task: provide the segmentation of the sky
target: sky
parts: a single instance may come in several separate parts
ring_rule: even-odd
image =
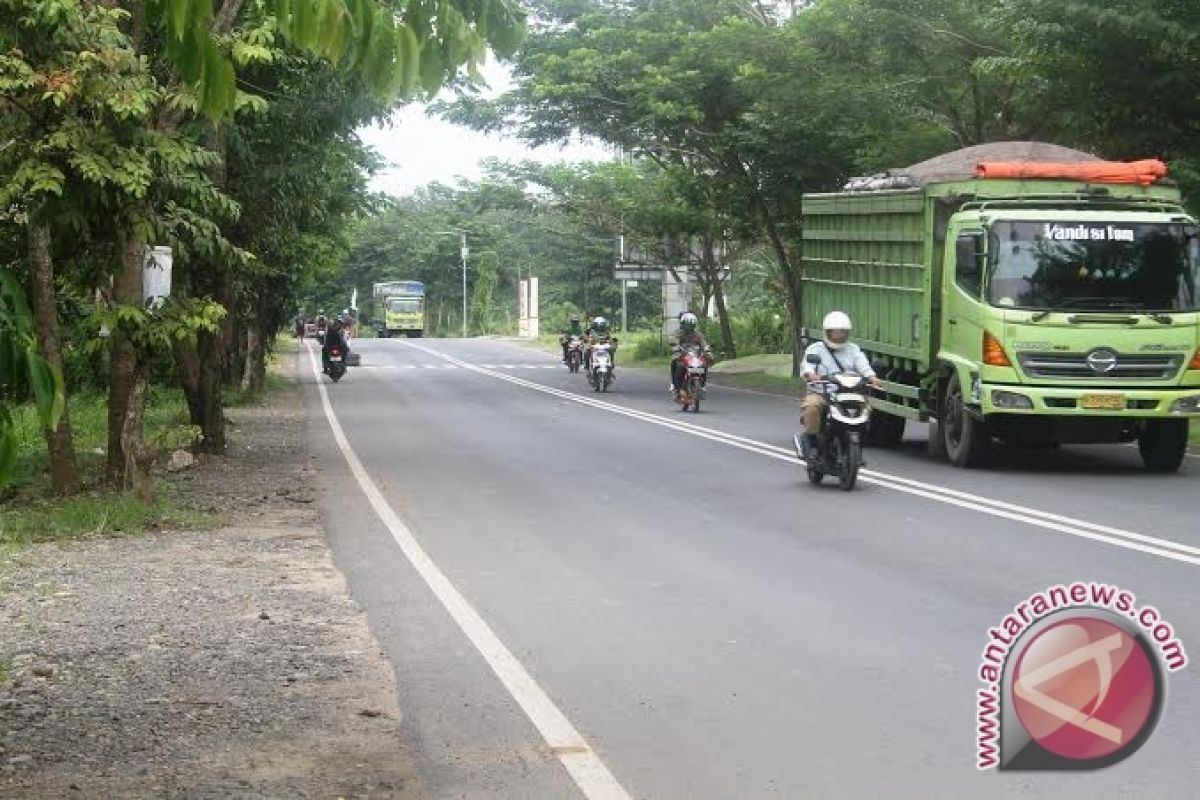
[[[498,134],[484,134],[426,115],[424,104],[414,103],[400,109],[392,114],[390,128],[387,123],[360,129],[358,133],[363,142],[373,147],[387,163],[373,178],[370,185],[371,190],[399,196],[410,194],[417,188],[435,181],[452,184],[460,177],[477,180],[482,174],[480,163],[483,159],[533,160],[545,163],[560,161],[606,160],[612,157],[609,151],[595,143],[573,142],[563,147],[551,146],[532,149],[514,136]],[[494,97],[512,86],[512,78],[507,68],[492,59],[480,70],[487,84],[483,97]],[[436,100],[453,100],[453,92],[443,91]]]

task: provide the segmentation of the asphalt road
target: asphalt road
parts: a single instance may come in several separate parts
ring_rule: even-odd
[[[790,399],[712,386],[702,414],[682,414],[668,400],[665,374],[620,369],[612,392],[597,396],[550,355],[505,341],[361,340],[362,365],[325,393],[345,440],[338,446],[314,375],[306,375],[312,446],[326,468],[323,507],[337,560],[397,671],[407,742],[429,797],[571,798],[589,795],[655,798],[1200,798],[1200,665],[1169,675],[1163,720],[1139,753],[1105,770],[1076,773],[979,772],[975,766],[977,676],[989,629],[1034,591],[1077,580],[1113,583],[1159,609],[1185,646],[1199,654],[1200,458],[1191,456],[1180,475],[1143,474],[1135,448],[1112,446],[1009,454],[991,471],[961,471],[927,457],[919,428],[896,450],[869,450],[864,482],[853,493],[808,484],[790,452],[797,411]],[[397,514],[389,527],[376,510],[385,506]],[[363,491],[363,476],[379,491],[373,502]],[[344,450],[362,465],[354,475]],[[567,733],[546,736],[560,722]]]

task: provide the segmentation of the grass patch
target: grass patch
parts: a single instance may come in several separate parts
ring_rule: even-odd
[[[1200,421],[1191,421],[1191,428],[1190,439],[1193,444],[1200,444]]]
[[[72,395],[69,400],[70,418],[79,468],[85,484],[95,482],[102,476],[106,461],[108,404],[106,394],[92,391]],[[42,432],[33,407],[26,404],[13,410],[18,446],[18,456],[14,484],[21,499],[43,496],[49,491],[49,481],[45,473],[48,468],[48,456]],[[146,442],[170,439],[172,434],[188,424],[189,416],[182,392],[177,389],[152,385],[147,393],[144,421]]]
[[[217,522],[216,515],[181,508],[171,501],[169,487],[160,482],[154,503],[144,504],[136,495],[102,492],[86,492],[67,498],[40,498],[0,508],[0,545],[12,548],[39,542],[135,535],[156,529],[191,530],[210,528]]]
[[[277,371],[275,363],[270,363],[264,381],[264,389],[260,392],[243,391],[240,387],[226,388],[223,397],[225,407],[232,408],[265,404],[272,395],[287,387],[289,380]]]
[[[756,373],[786,379],[790,381],[793,363],[792,354],[761,354],[719,362],[711,370],[715,374],[729,375],[752,374]]]
[[[796,381],[789,377],[784,377],[762,372],[753,373],[727,374],[712,373],[710,380],[716,384],[781,394],[799,396],[800,388]]]

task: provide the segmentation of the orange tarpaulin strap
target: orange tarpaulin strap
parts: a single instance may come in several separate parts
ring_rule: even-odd
[[[1067,179],[1093,182],[1150,185],[1157,179],[1167,175],[1166,165],[1161,160],[1149,159],[1133,162],[1111,162],[1107,161],[1068,163],[1034,162],[980,162],[976,168],[976,176],[980,178],[1020,178]]]

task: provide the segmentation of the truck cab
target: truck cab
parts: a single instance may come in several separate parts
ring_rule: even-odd
[[[949,458],[965,466],[983,459],[993,437],[1021,444],[1138,441],[1147,468],[1164,471],[1177,468],[1187,446],[1189,417],[1200,416],[1200,243],[1196,221],[1178,208],[1152,201],[1082,202],[1065,197],[970,203],[951,217],[946,231],[941,288],[939,359],[945,367],[936,400]]]

